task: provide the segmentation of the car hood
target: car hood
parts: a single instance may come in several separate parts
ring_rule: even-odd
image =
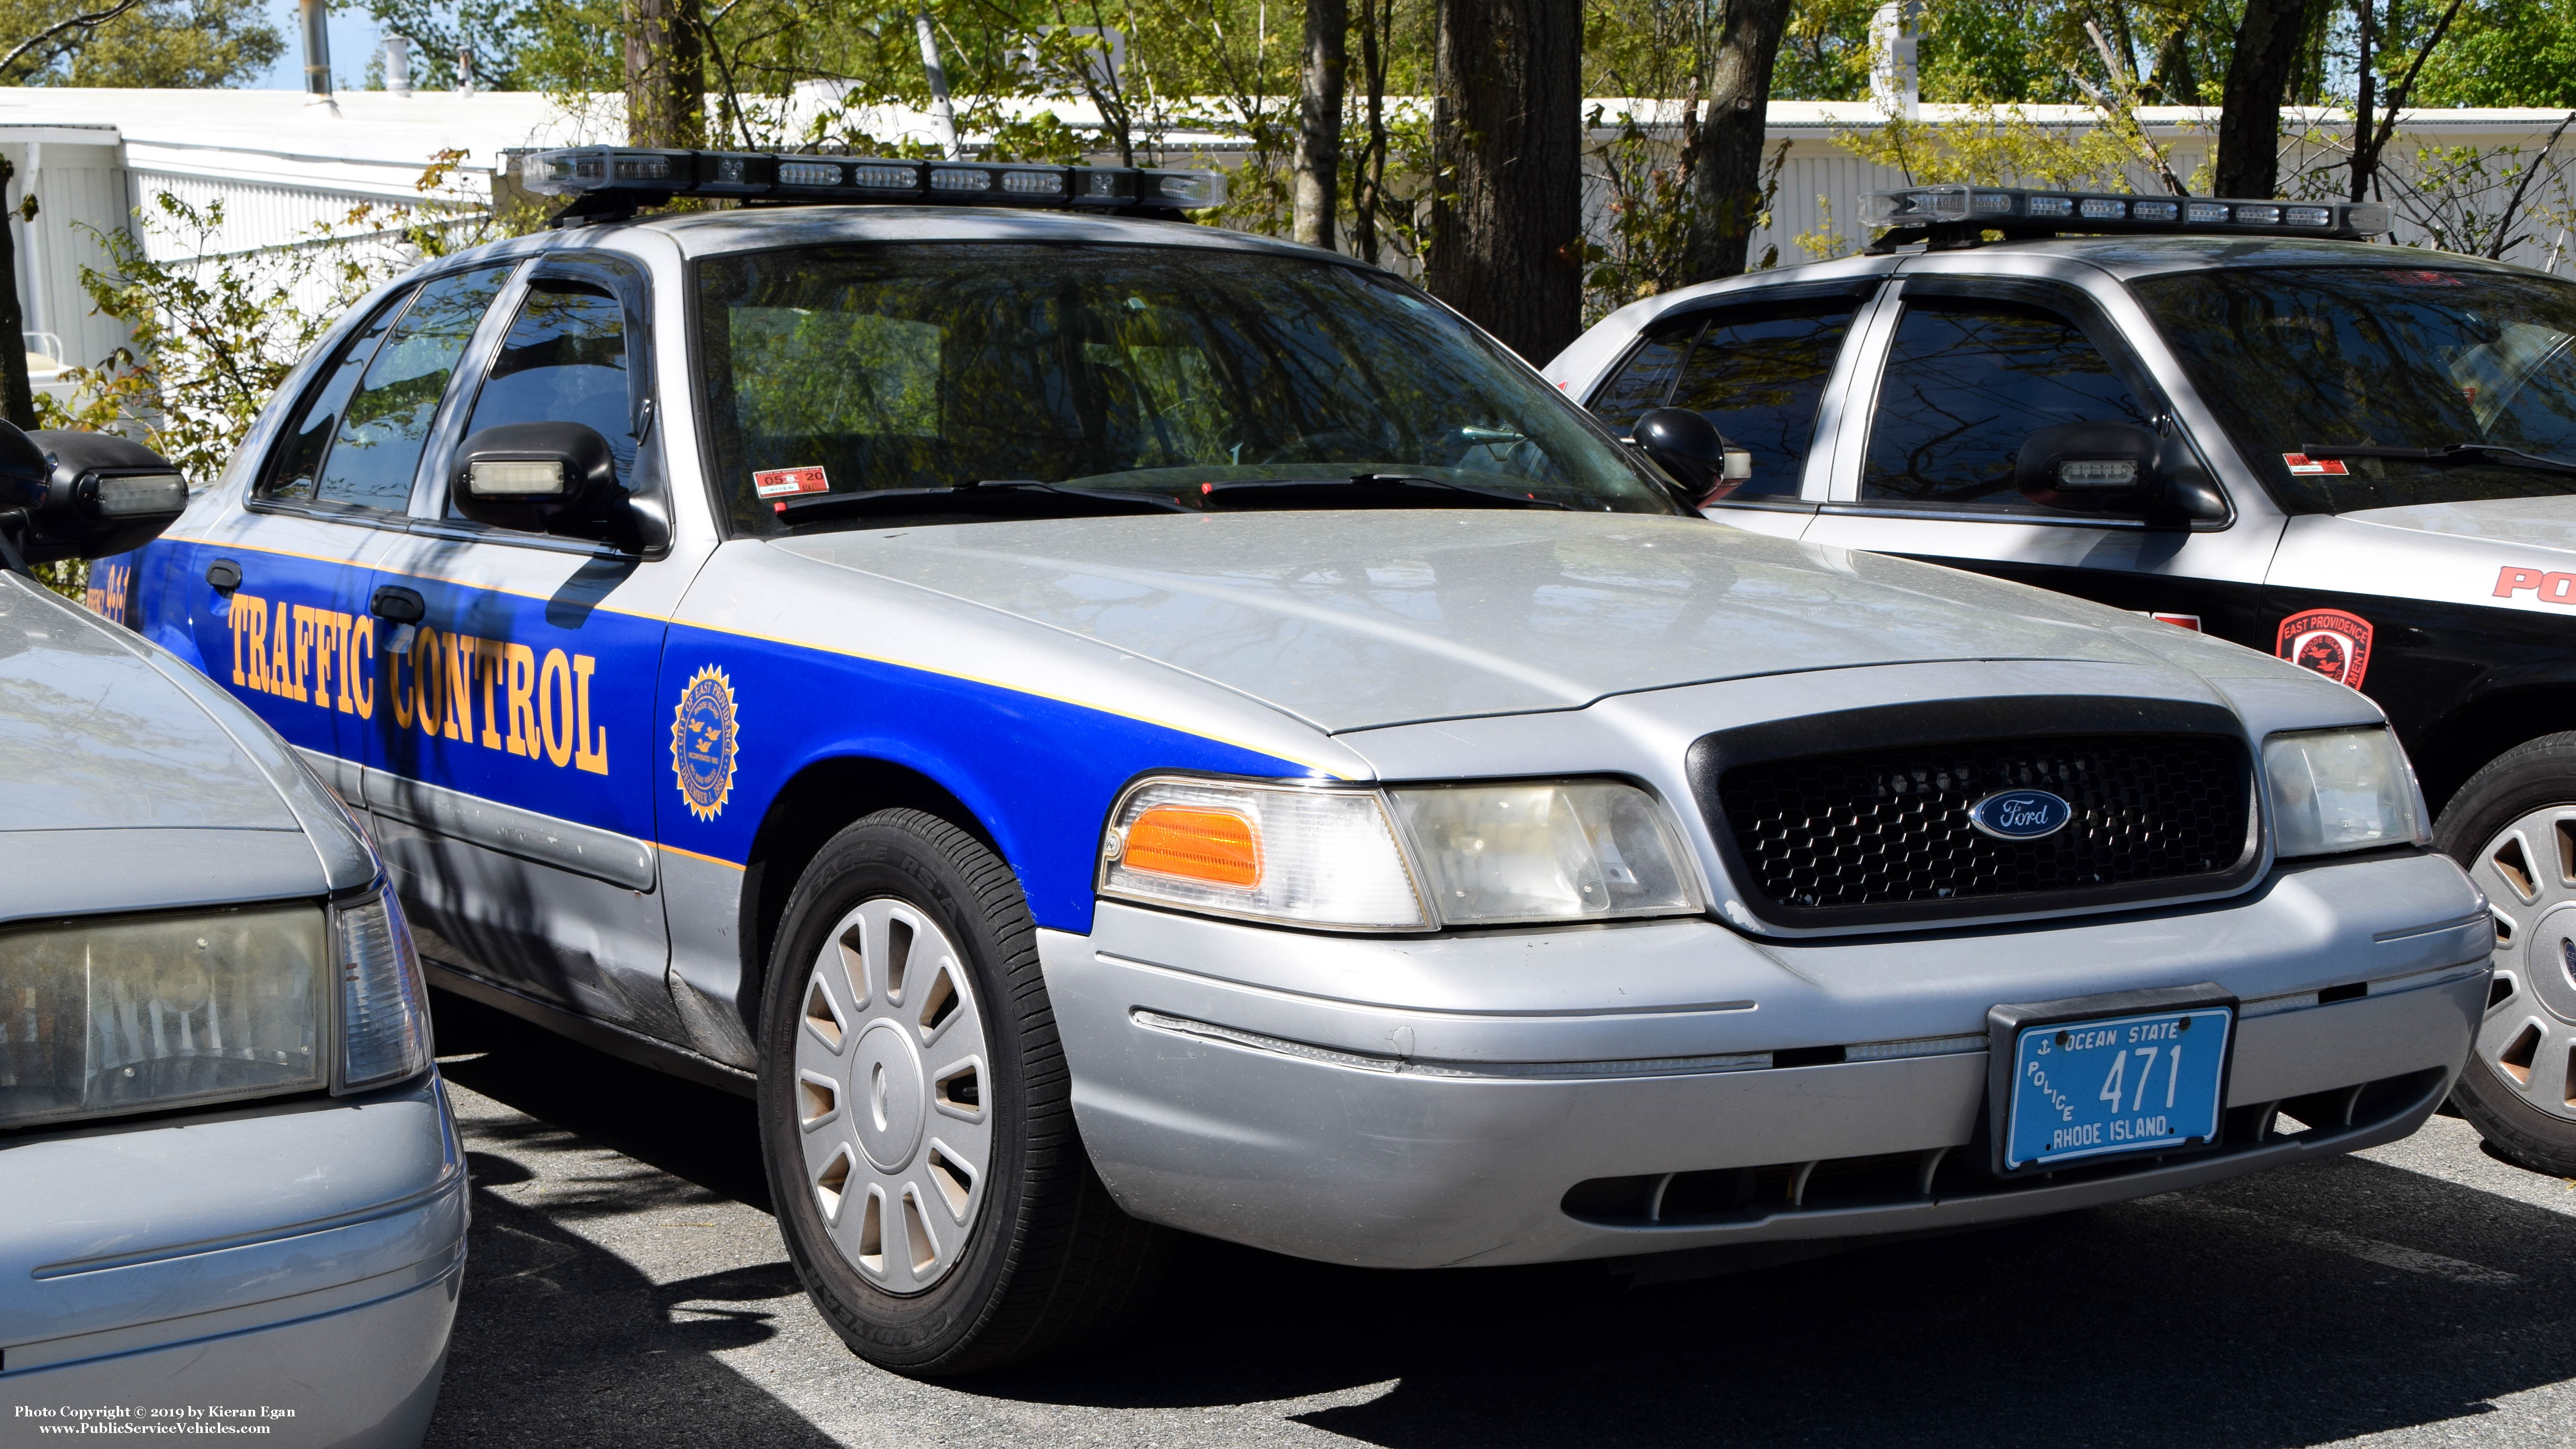
[[[373,860],[343,814],[278,739],[247,710],[140,639],[17,576],[0,574],[0,879],[0,918],[134,909],[311,894],[366,882]]]
[[[2358,522],[2448,536],[2576,552],[2576,496],[2541,496],[2382,508],[2349,512],[2339,516]]]
[[[2081,660],[2124,663],[2187,677],[2159,652],[2122,636],[2131,617],[2019,586],[1892,558],[1789,542],[1691,518],[1446,509],[1167,516],[995,523],[814,535],[775,544],[809,559],[899,582],[1149,658],[1260,700],[1329,732],[1445,718],[1578,708],[1609,695],[1761,675],[1933,660]]]

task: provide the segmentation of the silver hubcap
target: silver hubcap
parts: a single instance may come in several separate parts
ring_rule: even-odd
[[[805,982],[795,1056],[797,1106],[806,1176],[835,1249],[861,1274],[892,1293],[915,1293],[931,1287],[956,1264],[982,1200],[992,1134],[986,1101],[988,1049],[976,997],[954,946],[928,917],[898,899],[882,898],[863,903],[836,924]]]
[[[2470,874],[2489,897],[2497,920],[2496,981],[2474,1051],[2502,1082],[2534,1108],[2563,1120],[2576,1121],[2576,995],[2576,803],[2546,807],[2521,818],[2488,842],[2475,860]]]

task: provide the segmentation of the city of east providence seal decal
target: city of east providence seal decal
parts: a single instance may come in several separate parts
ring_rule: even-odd
[[[672,728],[672,755],[678,786],[691,813],[702,821],[714,821],[728,800],[735,773],[738,737],[735,697],[727,675],[712,665],[700,669],[688,682],[678,703]]]
[[[2318,609],[2284,618],[2279,628],[2277,652],[2280,657],[2353,688],[2360,689],[2370,658],[2373,627],[2366,619],[2342,610]]]

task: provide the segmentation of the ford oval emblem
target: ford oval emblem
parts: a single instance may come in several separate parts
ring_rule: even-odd
[[[2031,840],[2045,837],[2062,829],[2072,819],[2073,809],[2064,798],[2043,790],[2024,789],[2001,792],[1984,798],[1969,807],[1967,813],[1974,828],[1987,835],[2010,840]]]

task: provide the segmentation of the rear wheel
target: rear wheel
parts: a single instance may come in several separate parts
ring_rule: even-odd
[[[2435,838],[2488,895],[2497,923],[2496,975],[2476,1041],[2454,1097],[2461,1111],[2499,1153],[2533,1169],[2576,1176],[2576,732],[2529,741],[2491,762],[2464,785],[2443,813]]]
[[[1117,1210],[1079,1144],[1031,920],[1009,867],[961,829],[920,811],[885,811],[834,836],[805,871],[786,909],[764,999],[759,1107],[764,1154],[782,1233],[810,1297],[854,1352],[889,1369],[925,1376],[962,1374],[1036,1356],[1113,1325],[1143,1296],[1162,1258],[1162,1234]]]

